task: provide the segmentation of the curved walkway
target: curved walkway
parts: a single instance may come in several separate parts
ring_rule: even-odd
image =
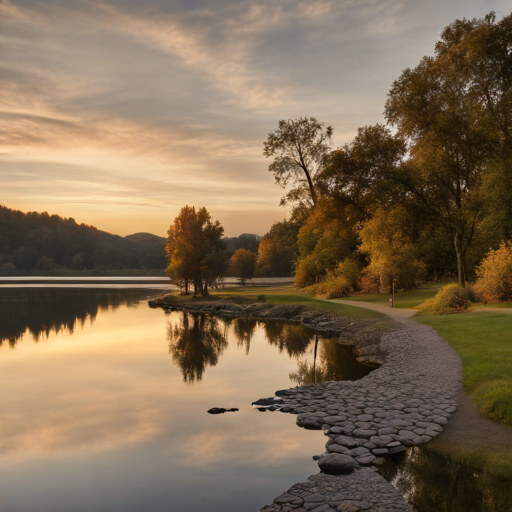
[[[418,311],[415,309],[395,308],[391,308],[391,306],[369,302],[363,301],[357,301],[341,299],[321,299],[330,302],[334,302],[351,306],[359,307],[371,310],[385,314],[389,316],[394,319],[398,319],[409,318],[416,314]]]
[[[407,447],[425,443],[440,433],[457,407],[457,397],[462,387],[462,362],[449,344],[431,328],[408,319],[416,310],[393,309],[382,305],[355,301],[338,300],[339,303],[370,309],[384,313],[404,324],[404,328],[385,335],[381,341],[388,354],[384,364],[359,381],[327,382],[288,390],[283,397],[283,403],[289,411],[297,414],[297,424],[301,427],[323,429],[328,438],[326,446],[327,453],[347,455],[354,458],[359,469],[350,475],[334,477],[321,473],[310,478],[308,482],[296,485],[261,510],[266,512],[305,511],[328,512],[336,510],[351,512],[366,510],[374,512],[398,512],[410,509],[398,492],[379,475],[364,467],[372,464],[377,458],[402,451]]]

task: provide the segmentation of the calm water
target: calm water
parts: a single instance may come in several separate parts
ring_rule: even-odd
[[[499,475],[480,467],[476,467],[464,462],[460,456],[452,455],[426,446],[412,448],[396,459],[389,459],[378,471],[399,490],[416,512],[512,512],[512,475]]]
[[[149,308],[145,301],[153,292],[134,290],[12,289],[0,289],[0,508],[1,512],[182,511],[234,512],[257,510],[291,485],[318,471],[311,455],[324,452],[324,437],[318,432],[297,428],[294,415],[258,411],[249,404],[258,398],[272,396],[275,390],[322,378],[359,378],[370,371],[350,358],[350,350],[330,340],[320,340],[314,374],[312,370],[314,333],[295,325],[234,320],[228,323],[207,317],[165,312]],[[212,416],[205,412],[212,407],[239,408],[239,412]]]

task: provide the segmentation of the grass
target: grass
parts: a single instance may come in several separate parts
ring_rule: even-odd
[[[462,359],[464,370],[464,388],[472,397],[479,411],[482,416],[512,426],[512,314],[497,312],[477,312],[479,313],[436,316],[427,316],[416,319],[421,323],[431,326],[450,343]]]
[[[447,283],[444,282],[440,282],[436,283],[430,283],[421,285],[420,288],[414,290],[397,292],[395,294],[395,308],[416,308],[426,300],[431,298],[436,294],[440,287]],[[391,294],[355,294],[345,298],[345,299],[353,301],[361,301],[370,302],[378,304],[390,304]],[[342,297],[340,300],[344,300]]]
[[[266,298],[266,302],[277,304],[293,304],[306,306],[311,308],[336,314],[361,319],[384,319],[387,317],[380,313],[357,307],[336,303],[327,302],[323,300],[296,292],[292,286],[258,286],[256,287],[244,286],[237,287],[223,288],[211,292],[210,296],[205,298],[201,297],[194,298],[191,296],[186,297],[182,296],[176,296],[176,300],[183,301],[197,302],[223,300],[230,300],[241,303],[260,302],[257,297],[263,294]]]

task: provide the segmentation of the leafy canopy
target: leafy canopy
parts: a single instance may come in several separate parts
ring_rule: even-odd
[[[286,193],[281,200],[282,205],[289,202],[310,203],[317,204],[317,194],[315,184],[315,178],[323,163],[324,158],[331,146],[333,129],[330,125],[326,127],[315,118],[302,117],[296,120],[280,120],[277,129],[273,132],[268,134],[268,138],[264,143],[263,156],[275,158],[268,168],[273,174],[277,183],[284,188],[290,184],[293,188]]]

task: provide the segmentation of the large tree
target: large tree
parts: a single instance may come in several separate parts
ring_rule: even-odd
[[[302,117],[295,120],[280,120],[277,129],[268,135],[267,139],[264,143],[263,156],[275,158],[268,168],[273,174],[277,183],[284,188],[288,185],[293,185],[281,200],[281,205],[289,202],[310,203],[316,204],[318,199],[315,181],[316,175],[321,168],[325,156],[328,152],[332,143],[332,136],[333,130],[331,126],[326,126],[315,118]]]
[[[337,215],[352,226],[368,219],[377,207],[395,203],[403,193],[394,178],[406,151],[405,141],[400,137],[393,135],[386,126],[378,125],[361,127],[353,141],[330,153],[325,159],[324,167],[318,175],[318,183],[323,195],[330,197],[334,206],[338,211]]]
[[[201,208],[196,211],[195,207],[184,206],[168,230],[168,240],[166,248],[168,263],[166,271],[172,282],[188,293],[191,283],[194,289],[194,294],[208,295],[208,287],[215,286],[218,279],[223,273],[225,269],[224,251],[225,247],[222,237],[224,230],[218,221],[213,221],[205,207]]]
[[[510,112],[503,106],[507,101],[507,94],[498,92],[504,81],[497,78],[493,53],[482,49],[491,47],[494,19],[492,15],[482,20],[458,20],[444,30],[437,44],[434,57],[424,57],[415,69],[406,69],[392,87],[386,106],[386,117],[409,142],[410,159],[403,165],[399,181],[433,222],[439,223],[452,238],[457,260],[459,283],[464,284],[467,276],[466,261],[467,253],[474,241],[476,230],[484,215],[486,199],[482,185],[488,172],[490,159],[500,150],[500,139],[507,141]],[[474,52],[479,55],[475,61]],[[491,90],[495,91],[487,98]]]

